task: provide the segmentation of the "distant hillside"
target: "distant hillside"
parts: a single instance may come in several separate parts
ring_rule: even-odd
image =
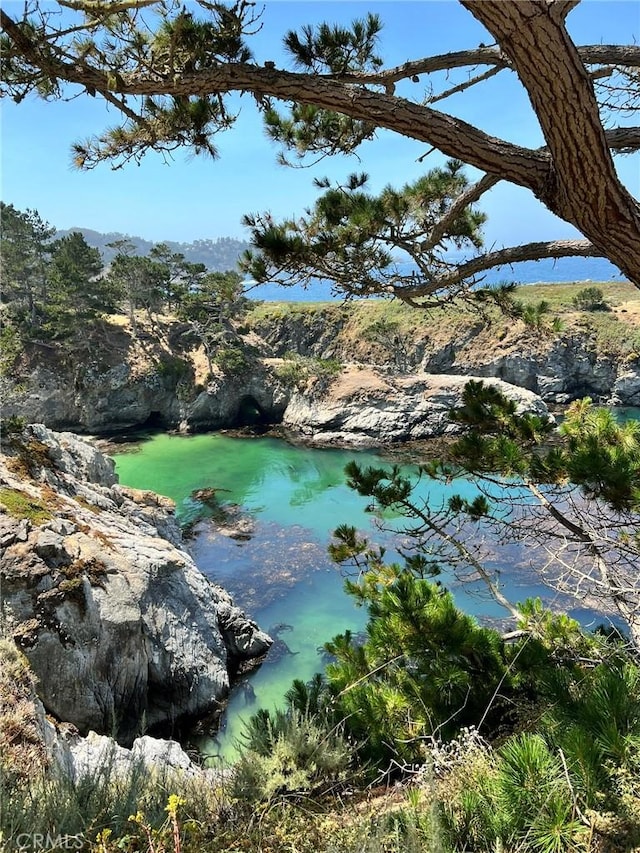
[[[224,271],[235,268],[239,257],[251,245],[247,242],[228,237],[221,237],[214,239],[196,240],[190,243],[183,243],[169,240],[163,241],[175,252],[182,253],[190,263],[203,263],[210,271]],[[81,232],[90,246],[99,249],[106,266],[112,261],[117,252],[107,244],[126,239],[133,244],[137,253],[141,255],[147,255],[155,243],[145,239],[116,232],[103,233],[82,227],[75,227],[70,229],[58,231],[56,237],[60,238],[73,232]]]

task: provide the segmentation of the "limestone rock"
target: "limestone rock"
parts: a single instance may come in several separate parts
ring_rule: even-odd
[[[123,742],[130,741],[144,719],[150,728],[221,709],[227,696],[231,678],[243,662],[266,654],[271,640],[233,604],[227,593],[204,578],[181,543],[180,530],[164,498],[82,479],[86,474],[106,482],[113,479],[113,468],[93,447],[69,434],[59,436],[39,425],[28,433],[25,442],[36,440],[49,449],[43,468],[29,480],[15,474],[15,458],[0,457],[0,480],[7,501],[0,509],[2,540],[2,585],[5,610],[14,627],[14,637],[39,680],[39,695],[48,712],[75,725],[81,731],[116,732]]]
[[[394,442],[429,438],[455,432],[458,428],[449,420],[449,410],[460,404],[465,383],[477,377],[421,374],[390,377],[369,369],[352,368],[345,371],[331,387],[327,394],[315,398],[309,394],[296,393],[285,411],[284,425],[314,443],[325,444],[347,444],[372,447]],[[528,411],[541,415],[549,415],[545,404],[536,394],[495,379],[486,379],[487,383],[499,388],[506,396],[517,401],[519,411]]]

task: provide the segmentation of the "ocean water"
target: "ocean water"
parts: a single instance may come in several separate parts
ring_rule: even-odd
[[[300,448],[271,437],[243,438],[215,433],[192,436],[155,435],[129,446],[127,452],[116,454],[116,469],[122,484],[155,491],[175,499],[178,517],[182,523],[195,522],[203,513],[203,505],[190,496],[195,489],[214,488],[218,499],[242,518],[241,535],[237,539],[205,520],[197,524],[189,546],[201,570],[214,581],[224,586],[260,626],[278,637],[278,647],[256,673],[234,690],[219,736],[202,740],[199,745],[205,755],[231,758],[245,718],[260,708],[277,708],[294,678],[307,680],[323,668],[322,645],[346,629],[363,630],[367,615],[344,593],[342,572],[328,559],[327,548],[333,529],[342,523],[352,524],[373,542],[387,545],[390,559],[394,558],[396,537],[380,528],[381,522],[367,509],[367,501],[345,486],[344,465],[354,457],[362,465],[379,465],[383,460],[373,452]],[[527,553],[517,547],[493,547],[483,543],[493,565],[500,569],[505,594],[514,602],[538,595],[586,620],[595,618],[572,601],[548,590],[531,572]],[[440,579],[453,592],[459,607],[486,620],[502,620],[507,614],[488,596],[481,583],[463,583],[446,570]],[[415,493],[434,507],[454,493],[477,494],[472,483],[447,486],[423,479]],[[393,527],[397,519],[385,518],[384,527]]]
[[[620,281],[625,279],[617,268],[604,258],[587,258],[571,257],[554,260],[528,261],[496,268],[486,272],[482,285],[496,284],[503,282],[515,282],[521,284],[568,282],[595,282]],[[342,298],[332,295],[331,285],[327,282],[318,280],[308,289],[297,286],[284,288],[277,285],[268,284],[252,287],[248,294],[251,298],[269,301],[323,301]]]

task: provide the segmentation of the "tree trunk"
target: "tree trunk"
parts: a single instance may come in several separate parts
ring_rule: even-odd
[[[461,0],[462,4],[491,32],[507,55],[526,89],[541,126],[552,160],[547,181],[535,195],[552,211],[574,225],[640,287],[640,206],[619,182],[601,122],[593,88],[577,51],[564,26],[564,16],[577,3],[560,0],[520,0],[514,3],[498,0]]]

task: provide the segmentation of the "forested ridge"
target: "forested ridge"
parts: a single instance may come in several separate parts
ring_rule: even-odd
[[[188,262],[204,264],[207,270],[220,272],[235,269],[239,258],[249,247],[248,242],[225,236],[212,239],[202,239],[186,242],[168,240],[164,242],[172,253],[183,255]],[[118,253],[112,244],[122,241],[131,242],[136,254],[144,256],[149,254],[155,244],[150,240],[117,232],[104,233],[83,227],[74,227],[69,229],[57,230],[55,235],[59,239],[74,233],[82,234],[89,246],[99,250],[104,265],[108,266]]]

